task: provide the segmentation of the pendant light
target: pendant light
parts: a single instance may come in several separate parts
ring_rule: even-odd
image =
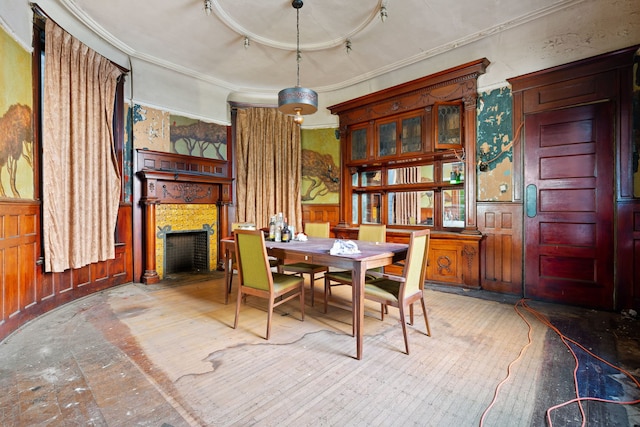
[[[313,114],[317,111],[318,99],[317,93],[311,89],[300,86],[300,63],[301,59],[300,46],[300,34],[299,15],[300,9],[303,5],[303,0],[292,0],[292,7],[296,9],[297,27],[297,47],[296,51],[297,73],[297,83],[295,87],[288,88],[281,90],[278,94],[278,110],[285,114],[294,115],[294,121],[298,124],[302,124],[303,120],[303,115]]]

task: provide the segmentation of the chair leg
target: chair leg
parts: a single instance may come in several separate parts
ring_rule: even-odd
[[[269,298],[268,309],[267,329],[266,336],[266,340],[270,339],[271,328],[271,324],[272,316],[274,308],[274,302],[273,298]]]
[[[409,354],[409,350],[408,335],[406,323],[405,318],[404,308],[404,304],[400,303],[398,306],[403,333],[405,345],[406,354],[408,355]]]
[[[304,321],[305,309],[305,303],[304,286],[304,282],[303,282],[301,287],[300,294],[300,300],[301,320]]]
[[[238,294],[236,304],[236,308],[235,319],[233,328],[236,329],[238,324],[239,315],[240,309],[240,305],[243,297],[241,289],[241,287],[239,284],[238,289]]]
[[[427,331],[427,335],[431,337],[431,333],[429,324],[428,320],[427,311],[425,304],[424,297],[421,298],[421,303]]]
[[[328,311],[328,298],[331,286],[330,284],[330,280],[326,277],[324,279],[324,313],[326,314]]]
[[[414,309],[413,304],[412,302],[409,306],[410,320],[409,324],[412,325],[414,324]]]

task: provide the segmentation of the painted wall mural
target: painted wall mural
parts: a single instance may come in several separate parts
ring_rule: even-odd
[[[34,199],[33,141],[32,110],[31,54],[23,49],[4,29],[0,27],[0,56],[2,60],[0,66],[0,197],[5,198]]]
[[[303,204],[339,204],[340,150],[340,142],[336,135],[337,129],[318,129],[308,130],[302,129],[301,134],[302,156],[302,174],[301,199]]]
[[[198,120],[175,115],[170,115],[170,132],[171,152],[186,155],[223,160],[227,160],[227,126],[213,123],[209,123]]]
[[[478,98],[477,115],[477,151],[478,175],[477,180],[478,188],[477,201],[512,201],[512,164],[513,146],[512,111],[512,96],[510,88],[504,87],[487,92],[480,93]]]

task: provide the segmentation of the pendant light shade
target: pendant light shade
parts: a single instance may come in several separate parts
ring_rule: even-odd
[[[300,59],[301,61],[300,46],[299,11],[303,4],[303,0],[292,0],[292,6],[296,9],[297,25],[297,49],[296,53],[297,69],[297,86],[284,89],[278,93],[278,108],[282,113],[290,115],[295,115],[294,121],[300,125],[303,121],[302,115],[314,114],[317,110],[318,100],[318,96],[316,92],[308,88],[300,87]]]

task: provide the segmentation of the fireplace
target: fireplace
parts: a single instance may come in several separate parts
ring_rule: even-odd
[[[198,231],[187,231],[167,233],[165,236],[166,241],[164,245],[164,265],[165,276],[173,273],[209,271],[209,253],[208,236],[206,231],[196,230]]]
[[[140,187],[134,186],[134,198],[139,209],[134,210],[134,228],[139,226],[143,229],[139,240],[134,240],[134,249],[142,254],[141,262],[134,265],[134,277],[147,284],[157,283],[168,273],[199,270],[208,271],[220,268],[222,263],[219,253],[220,230],[227,229],[227,206],[230,202],[232,180],[227,161],[138,149],[136,159]]]

